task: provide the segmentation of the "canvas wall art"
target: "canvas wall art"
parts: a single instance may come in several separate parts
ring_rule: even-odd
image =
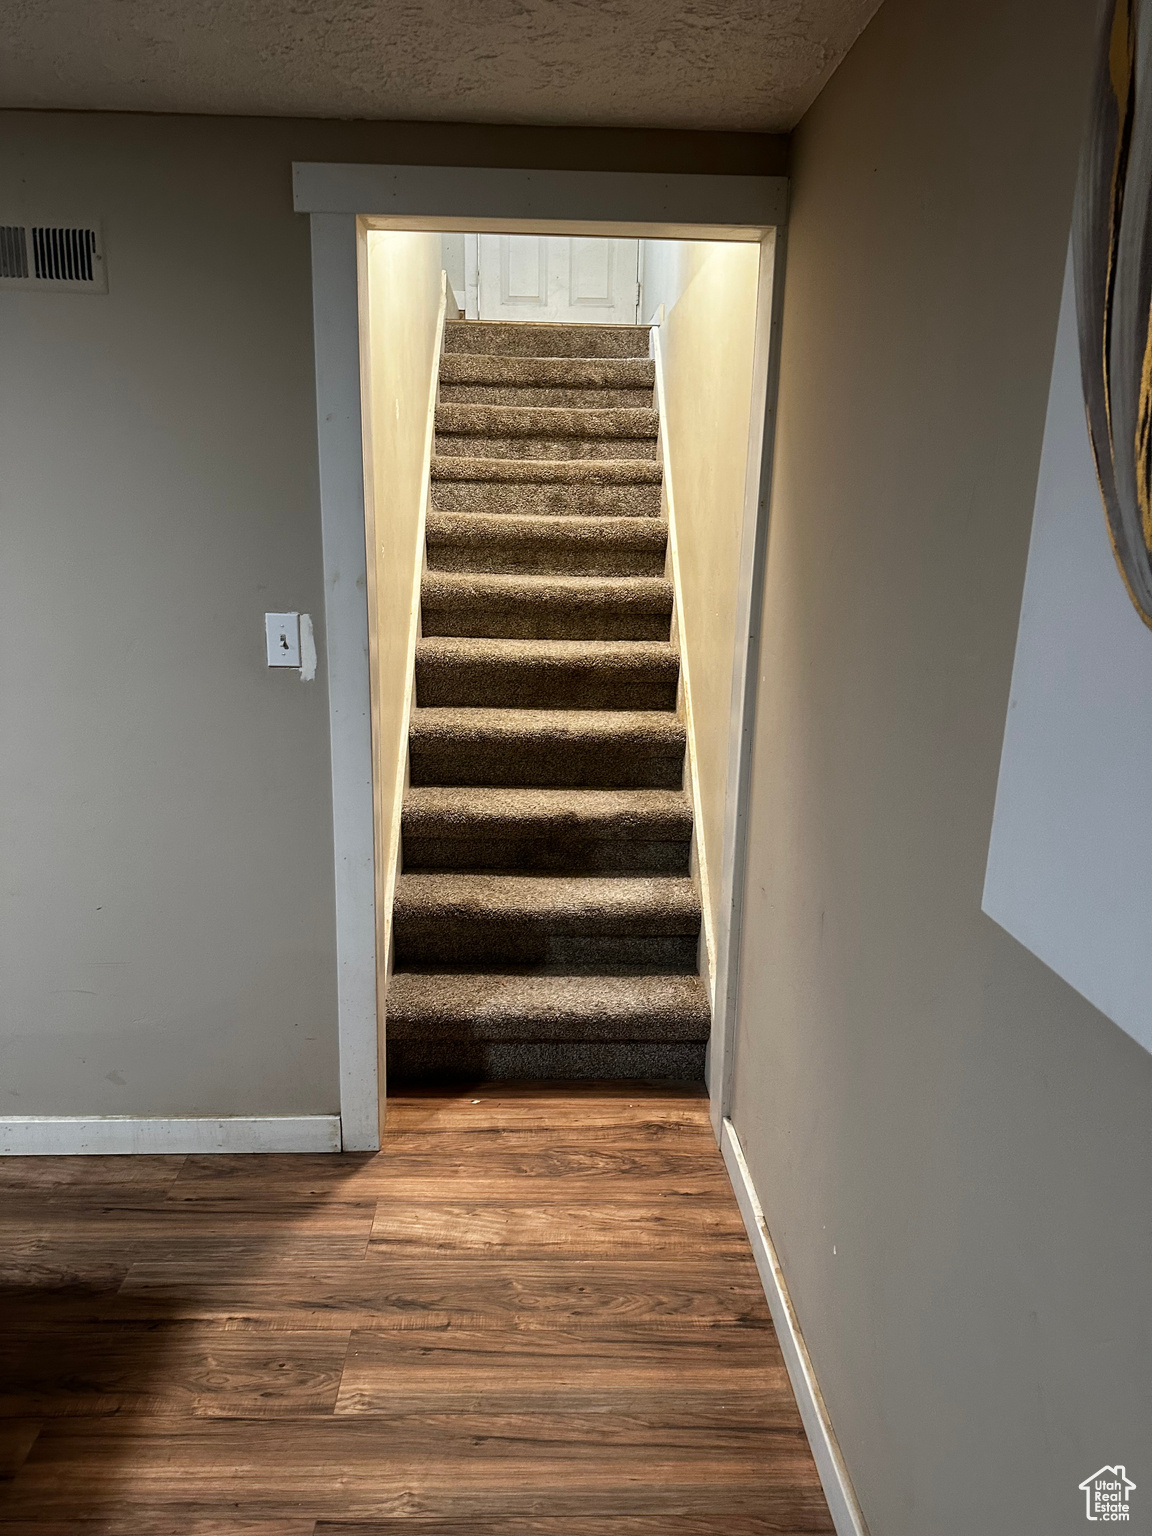
[[[1152,3],[1118,0],[1104,16],[1058,327],[1032,532],[983,897],[983,910],[1138,1041],[1152,1051],[1152,627],[1152,227]]]

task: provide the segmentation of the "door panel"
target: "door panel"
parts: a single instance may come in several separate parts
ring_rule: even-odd
[[[635,324],[638,317],[638,240],[481,234],[476,242],[478,318],[489,320],[521,320]]]
[[[500,304],[502,310],[522,305],[538,308],[548,306],[548,241],[535,237],[496,237],[499,242]]]
[[[614,301],[614,266],[621,265],[617,260],[616,241],[574,237],[569,240],[569,301],[572,307],[609,309]]]

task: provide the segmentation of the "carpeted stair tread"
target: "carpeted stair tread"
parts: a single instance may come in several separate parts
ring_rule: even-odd
[[[659,480],[597,483],[586,479],[536,482],[465,479],[460,482],[448,477],[431,481],[430,508],[435,511],[490,516],[557,516],[571,519],[602,516],[661,520],[661,486]],[[604,461],[571,460],[569,465],[602,468]],[[463,462],[447,457],[437,462],[445,466]],[[647,465],[649,461],[637,460],[633,464]],[[490,461],[503,464],[511,461]]]
[[[654,388],[654,362],[647,358],[608,359],[516,357],[461,353],[442,354],[439,382],[439,401],[444,404],[477,404],[606,408],[651,408]]]
[[[700,905],[691,879],[677,876],[563,876],[514,873],[402,873],[396,884],[392,931],[395,969],[470,972],[532,971],[541,974],[694,974],[700,930]]]
[[[423,576],[421,597],[424,635],[545,639],[659,640],[668,638],[673,599],[672,584],[663,577],[615,577],[544,574],[503,575],[486,573],[429,571]]]
[[[574,517],[440,512],[431,510],[426,521],[428,569],[510,574],[536,570],[592,575],[664,575],[668,530],[662,522],[634,517]]]
[[[524,1041],[703,1041],[708,1038],[710,1014],[706,991],[699,976],[550,976],[396,973],[387,994],[387,1025],[389,1040]]]
[[[557,739],[571,745],[583,742],[602,750],[652,744],[683,752],[686,742],[685,724],[671,711],[579,710],[535,708],[420,707],[412,712],[411,729],[416,737],[446,734],[457,740],[472,736],[525,744],[534,739]]]
[[[621,358],[546,357],[443,352],[439,375],[441,383],[480,384],[513,387],[563,387],[589,390],[654,388],[655,362],[646,356]]]
[[[687,875],[693,820],[688,800],[681,791],[500,787],[436,787],[411,787],[405,798],[402,821],[404,871],[467,870],[633,875],[652,874]]]
[[[393,921],[398,933],[411,923],[446,924],[456,920],[479,925],[510,924],[525,930],[544,930],[578,936],[626,935],[696,935],[700,927],[700,902],[691,879],[674,877],[554,877],[527,874],[453,873],[403,873],[397,880]]]
[[[652,458],[582,459],[526,459],[435,454],[431,462],[431,477],[434,482],[497,482],[526,485],[604,486],[659,485],[663,479],[660,462]]]
[[[436,434],[461,434],[476,437],[523,438],[556,438],[655,439],[658,431],[658,415],[655,410],[638,408],[576,408],[457,404],[444,404],[437,407],[435,420]]]
[[[444,333],[443,354],[478,353],[489,355],[547,358],[648,358],[650,330],[642,325],[578,325],[538,322],[471,321],[447,321]]]
[[[682,792],[661,790],[601,790],[540,788],[419,786],[408,789],[403,806],[404,833],[444,836],[499,836],[531,829],[538,835],[557,834],[577,830],[587,837],[637,839],[659,836],[691,839],[692,817],[690,802]]]
[[[649,388],[625,389],[586,389],[561,386],[513,386],[440,383],[438,397],[440,404],[520,406],[546,406],[568,408],[649,408],[653,391]]]
[[[656,461],[656,444],[655,438],[582,436],[576,435],[558,437],[462,435],[438,432],[435,441],[436,455],[441,458],[457,457],[497,461],[553,463],[559,461],[591,462],[608,461]]]
[[[510,1080],[559,1081],[616,1079],[652,1082],[700,1083],[704,1078],[706,1041],[503,1041],[444,1039],[431,1038],[398,1041],[388,1047],[388,1081],[414,1087]]]
[[[442,404],[436,409],[436,456],[525,461],[655,459],[658,417],[653,409],[463,404]]]
[[[416,708],[411,716],[409,746],[411,782],[416,785],[468,786],[653,787],[679,790],[682,785],[686,736],[684,724],[671,712],[656,711],[469,708]]]
[[[550,705],[575,709],[671,710],[675,707],[680,662],[670,643],[650,640],[627,641],[435,637],[419,640],[416,650],[416,693],[419,706],[472,706],[544,708]]]

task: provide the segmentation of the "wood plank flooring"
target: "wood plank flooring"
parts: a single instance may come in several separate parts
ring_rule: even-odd
[[[0,1159],[0,1536],[818,1536],[833,1532],[761,1289],[700,1093],[629,1085],[488,1085],[463,1093],[413,1094],[393,1101],[380,1155]]]

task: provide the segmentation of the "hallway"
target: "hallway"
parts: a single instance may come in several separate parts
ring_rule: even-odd
[[[741,1220],[711,1132],[703,1090],[594,1085],[491,1085],[457,1093],[394,1098],[380,1155],[9,1159],[0,1164],[0,1536],[323,1536],[418,1532],[422,1536],[779,1536],[832,1531]]]

